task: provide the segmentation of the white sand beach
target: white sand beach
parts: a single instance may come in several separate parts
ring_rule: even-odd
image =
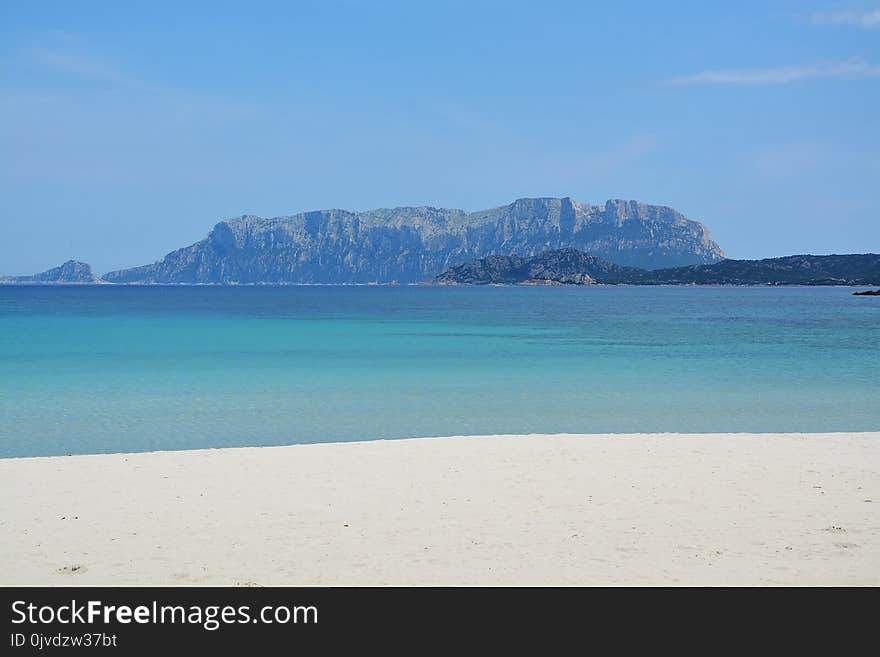
[[[880,585],[880,433],[837,434],[581,435],[463,437],[155,453],[0,459],[3,507],[0,516],[0,585],[206,585]]]

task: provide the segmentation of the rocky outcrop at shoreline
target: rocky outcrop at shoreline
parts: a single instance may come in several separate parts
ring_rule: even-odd
[[[533,284],[537,280],[562,284],[591,284],[595,283],[645,285],[880,285],[880,254],[835,255],[823,256],[801,255],[759,260],[726,260],[710,265],[698,265],[649,271],[643,269],[620,266],[598,257],[571,249],[551,251],[529,258],[514,256],[493,256],[452,267],[433,279],[433,284]]]

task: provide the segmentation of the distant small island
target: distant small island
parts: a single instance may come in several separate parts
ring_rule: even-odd
[[[40,285],[53,284],[100,284],[105,282],[95,274],[89,264],[73,260],[70,260],[59,266],[40,273],[28,276],[16,276],[0,277],[0,284],[11,285],[21,285],[36,284]]]
[[[854,292],[853,295],[856,296],[880,296],[880,289],[876,290],[871,290],[859,292]]]

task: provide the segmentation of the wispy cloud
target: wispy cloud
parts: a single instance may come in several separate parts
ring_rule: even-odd
[[[101,58],[72,51],[37,47],[31,50],[32,55],[43,65],[56,71],[94,82],[103,83],[116,87],[123,87],[148,91],[162,91],[162,87],[145,81],[126,73]]]
[[[667,80],[664,85],[709,85],[713,84],[744,85],[776,85],[816,79],[848,79],[880,77],[880,66],[873,65],[859,58],[855,58],[844,61],[806,65],[787,66],[753,69],[724,69],[708,70]]]
[[[841,11],[817,12],[812,15],[812,23],[818,25],[837,25],[854,26],[864,28],[880,28],[880,9],[865,11],[855,11],[851,10]]]

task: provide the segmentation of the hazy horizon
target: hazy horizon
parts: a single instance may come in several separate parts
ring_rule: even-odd
[[[115,269],[100,269],[96,267],[87,259],[72,257],[48,265],[43,269],[30,272],[17,272],[13,273],[0,271],[0,275],[27,276],[40,273],[59,266],[69,261],[83,262],[92,266],[94,273],[100,276],[117,270],[133,268],[162,260],[165,256],[176,249],[191,246],[190,242],[177,246],[149,261],[127,264]],[[366,208],[352,209],[335,207],[303,210],[277,215],[260,217],[266,219],[278,219],[321,210],[336,209],[357,212],[386,209],[392,210],[408,207],[433,207],[439,209],[458,209],[473,212],[509,205],[515,201],[527,198],[543,198],[537,197],[520,197],[516,199],[511,199],[510,203],[505,203],[490,207],[473,209],[465,208],[442,208],[438,206],[417,205],[403,206],[387,206],[383,208]],[[831,251],[819,253],[779,253],[754,259],[759,259],[803,255],[843,255],[876,253],[876,251],[868,250],[843,253]],[[642,201],[650,205],[657,205],[638,199],[606,199],[600,202],[594,201],[586,201],[567,195],[569,197],[578,202],[599,206],[610,200]],[[232,220],[242,216],[253,216],[253,212],[245,215],[241,214],[220,219],[219,222]],[[753,259],[746,257],[740,258],[725,252],[726,259]],[[207,228],[203,237],[196,241],[206,238],[216,223]],[[711,226],[707,226],[714,241],[718,242],[711,230]],[[566,198],[562,197],[542,197],[544,198]],[[724,250],[724,245],[719,245]]]
[[[880,2],[750,1],[731,6],[675,5],[630,1],[602,7],[556,1],[542,3],[454,2],[426,6],[352,1],[250,4],[246,7],[203,5],[34,2],[0,9],[0,142],[6,155],[0,174],[5,213],[0,221],[0,274],[29,275],[74,259],[90,263],[97,273],[151,263],[204,237],[218,221],[244,214],[272,217],[328,208],[352,210],[425,205],[474,211],[508,204],[519,197],[570,197],[593,205],[617,197],[671,207],[706,226],[730,258],[880,252],[880,129],[875,115],[880,98]]]

